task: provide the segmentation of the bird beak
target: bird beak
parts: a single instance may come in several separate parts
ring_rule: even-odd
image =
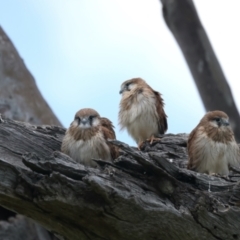
[[[226,119],[221,119],[221,122],[223,126],[229,126],[229,121]]]
[[[88,121],[88,119],[87,118],[83,118],[82,120],[81,118],[81,123],[85,125]]]
[[[120,94],[121,94],[129,89],[128,88],[127,86],[123,86],[119,93]]]

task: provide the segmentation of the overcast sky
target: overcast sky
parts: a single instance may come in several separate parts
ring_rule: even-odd
[[[40,90],[47,101],[64,126],[68,127],[74,116],[75,112],[82,108],[90,107],[95,109],[103,116],[113,121],[118,139],[135,145],[126,132],[119,132],[117,117],[120,98],[119,91],[122,82],[133,77],[142,77],[156,90],[162,93],[166,104],[165,109],[168,116],[169,133],[175,133],[190,132],[197,124],[204,114],[204,109],[189,71],[181,52],[172,35],[166,26],[161,13],[161,3],[157,0],[40,0],[9,0],[0,2],[0,24],[11,39],[35,79]],[[239,26],[240,22],[240,0],[231,0],[231,4],[227,4],[227,0],[194,0],[195,5],[233,92],[238,107],[240,106],[239,81],[240,75],[239,70],[240,42]]]

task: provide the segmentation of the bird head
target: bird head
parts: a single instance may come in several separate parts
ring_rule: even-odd
[[[100,123],[100,115],[93,109],[89,108],[85,108],[78,111],[75,115],[74,122],[73,120],[72,126],[77,127],[81,129],[87,129],[89,128],[98,126]]]
[[[208,123],[209,124],[213,127],[223,130],[227,128],[230,128],[229,119],[228,115],[225,113],[221,111],[212,111],[207,113],[204,118],[205,118]]]
[[[146,83],[143,79],[139,78],[132,78],[134,79],[127,80],[123,82],[121,86],[120,91],[120,92],[118,93],[123,94],[126,92],[130,92],[139,87],[139,85],[146,85]]]

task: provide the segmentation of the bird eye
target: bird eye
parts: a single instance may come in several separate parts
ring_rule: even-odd
[[[131,90],[130,87],[131,83],[129,82],[130,83],[126,83],[125,88],[128,92],[129,91]]]
[[[95,116],[91,115],[90,114],[89,119],[92,121]]]
[[[213,119],[217,122],[220,122],[221,119],[218,117],[217,117]]]

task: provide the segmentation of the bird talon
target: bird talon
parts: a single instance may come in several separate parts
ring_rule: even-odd
[[[151,146],[153,142],[156,141],[161,141],[161,138],[155,138],[153,135],[151,138],[146,140],[147,141],[151,142],[150,143]]]

